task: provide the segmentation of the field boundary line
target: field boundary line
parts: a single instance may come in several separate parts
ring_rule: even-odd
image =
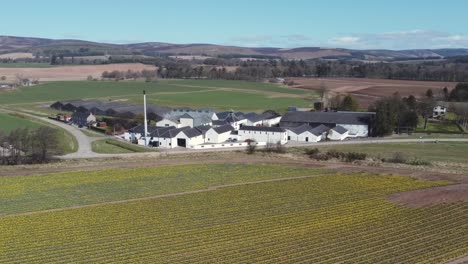
[[[445,264],[460,264],[467,263],[468,261],[468,254],[464,254],[466,255],[461,256],[446,262],[443,263]]]
[[[96,207],[105,205],[120,204],[132,202],[142,201],[163,198],[174,197],[207,192],[215,191],[221,189],[240,186],[254,185],[259,184],[285,181],[305,179],[321,176],[324,176],[336,174],[336,173],[331,172],[329,173],[317,174],[313,175],[292,177],[271,179],[248,182],[219,185],[210,186],[203,189],[195,190],[173,193],[162,194],[138,198],[133,198],[124,200],[120,200],[105,202],[74,206],[61,208],[57,208],[45,210],[29,212],[13,214],[0,215],[0,219],[9,217],[22,216],[32,215],[46,213],[63,211],[83,208],[92,207]]]

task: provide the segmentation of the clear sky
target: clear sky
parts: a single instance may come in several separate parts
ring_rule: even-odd
[[[151,41],[177,43],[207,43],[246,46],[262,46],[289,47],[312,46],[353,48],[363,49],[372,48],[404,49],[415,48],[468,48],[468,0],[462,0],[319,0],[236,0],[232,1],[214,0],[125,0],[25,0],[21,1],[2,1],[0,16],[0,35],[82,39],[101,42],[122,43],[147,42]]]

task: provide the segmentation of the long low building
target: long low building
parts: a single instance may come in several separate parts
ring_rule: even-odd
[[[279,142],[282,144],[286,144],[288,140],[287,132],[285,129],[278,127],[271,127],[249,126],[243,126],[239,129],[238,134],[242,141],[250,140],[258,142],[275,143]]]
[[[375,113],[371,112],[288,112],[281,118],[280,126],[286,128],[292,128],[304,125],[308,125],[311,127],[316,127],[320,125],[324,125],[330,128],[330,129],[339,126],[344,128],[347,130],[350,137],[367,137],[373,135],[372,125],[373,125],[375,118]]]

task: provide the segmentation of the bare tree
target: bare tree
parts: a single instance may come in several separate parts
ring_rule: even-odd
[[[324,82],[323,81],[320,85],[319,90],[319,94],[322,102],[324,106],[327,104],[328,94],[329,91],[328,88]]]

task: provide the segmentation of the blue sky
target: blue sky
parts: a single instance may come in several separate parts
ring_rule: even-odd
[[[365,49],[462,48],[468,48],[468,1],[464,0],[390,0],[330,0],[326,1],[304,0],[237,0],[233,1],[197,0],[190,1],[174,0],[136,0],[130,1],[112,0],[28,0],[22,1],[4,1],[0,18],[0,35],[27,36],[53,38],[71,38],[114,43],[128,43],[154,41],[176,43],[207,43],[243,46],[265,46],[286,47],[315,46]]]

